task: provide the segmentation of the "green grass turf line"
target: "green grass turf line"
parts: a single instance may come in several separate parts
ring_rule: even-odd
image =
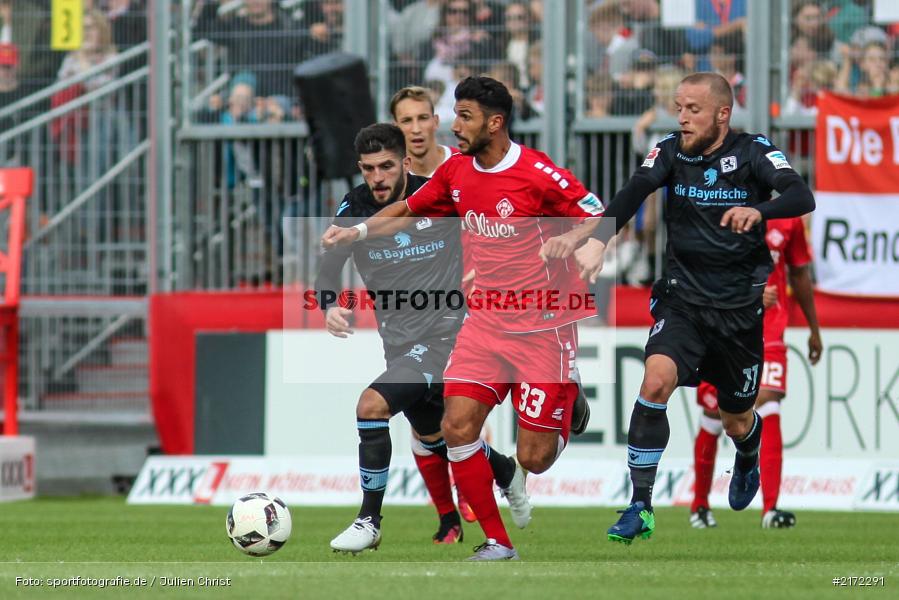
[[[716,510],[717,529],[691,529],[686,508],[657,508],[656,529],[651,540],[636,539],[631,546],[608,542],[605,530],[618,518],[613,508],[566,509],[535,508],[532,525],[518,531],[505,514],[521,563],[475,564],[463,562],[483,537],[476,524],[465,524],[466,542],[450,546],[433,545],[430,539],[438,524],[431,507],[385,507],[380,550],[353,556],[331,553],[327,543],[353,520],[354,508],[291,507],[294,534],[282,550],[264,559],[248,558],[232,548],[224,532],[225,507],[190,507],[130,506],[116,498],[77,498],[0,504],[3,543],[0,547],[0,598],[32,597],[87,598],[149,597],[284,598],[383,598],[387,599],[486,598],[543,599],[558,598],[728,598],[813,598],[862,593],[867,597],[897,597],[899,582],[899,514],[797,511],[798,526],[791,530],[761,530],[759,512]],[[122,589],[72,588],[50,590],[47,578],[90,577],[156,577],[154,587]],[[232,586],[211,588],[162,586],[162,577],[232,577]],[[853,590],[832,586],[833,576],[885,576],[885,586]],[[42,578],[44,586],[27,588],[15,585],[15,576]]]

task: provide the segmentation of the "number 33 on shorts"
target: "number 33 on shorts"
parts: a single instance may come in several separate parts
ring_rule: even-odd
[[[521,396],[518,407],[519,411],[532,418],[539,418],[546,395],[544,391],[536,387],[532,387],[527,383],[522,382],[520,385],[521,392]]]

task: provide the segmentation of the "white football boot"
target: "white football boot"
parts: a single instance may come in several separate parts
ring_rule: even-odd
[[[474,548],[475,554],[467,559],[470,561],[487,561],[510,560],[519,560],[519,556],[516,550],[497,543],[495,539],[488,538],[484,543]]]
[[[347,552],[355,554],[367,549],[376,550],[381,542],[381,534],[379,528],[372,523],[371,517],[358,518],[345,530],[331,541],[329,546],[336,552]]]
[[[513,478],[508,488],[500,488],[501,495],[507,499],[512,517],[513,521],[518,528],[523,529],[530,523],[532,510],[526,490],[526,481],[527,471],[518,463],[517,458],[513,456],[516,466]]]

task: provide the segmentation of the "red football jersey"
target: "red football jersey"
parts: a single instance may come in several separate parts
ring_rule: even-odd
[[[486,319],[498,330],[517,333],[545,330],[595,315],[595,306],[587,295],[586,285],[579,278],[574,259],[551,260],[547,265],[538,257],[543,241],[562,233],[587,218],[601,216],[603,205],[568,170],[557,167],[544,153],[513,143],[505,156],[494,168],[486,169],[477,164],[474,157],[456,153],[440,166],[429,181],[407,200],[410,211],[423,216],[459,216],[463,220],[476,274],[476,289],[470,301],[472,318]]]
[[[768,221],[766,239],[774,264],[774,268],[767,282],[767,286],[777,286],[778,304],[766,309],[764,321],[764,335],[766,343],[778,341],[782,342],[785,329],[788,322],[787,267],[801,267],[811,262],[811,257],[802,220],[798,218],[776,219]]]

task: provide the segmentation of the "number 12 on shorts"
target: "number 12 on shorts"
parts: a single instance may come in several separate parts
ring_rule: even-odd
[[[545,392],[539,388],[533,387],[526,383],[521,382],[521,398],[519,402],[518,409],[529,417],[534,418],[538,418],[542,409],[542,406],[545,400]]]

